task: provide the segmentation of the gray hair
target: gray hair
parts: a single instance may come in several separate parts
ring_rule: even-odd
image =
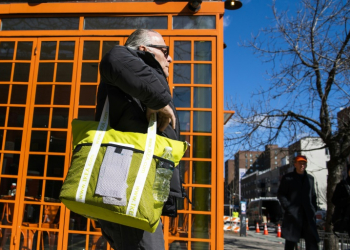
[[[142,45],[146,45],[151,44],[151,40],[149,34],[151,32],[159,34],[159,33],[153,30],[149,29],[137,29],[129,36],[125,44],[126,47],[136,50],[138,50],[139,46]]]

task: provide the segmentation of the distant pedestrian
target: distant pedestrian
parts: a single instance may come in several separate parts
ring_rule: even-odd
[[[347,169],[347,173],[348,175],[346,179],[339,182],[336,187],[334,193],[333,192],[332,202],[335,206],[334,212],[332,218],[333,228],[335,232],[342,232],[340,233],[348,232],[350,238],[350,164],[348,164]]]
[[[238,209],[235,209],[233,213],[233,218],[239,218],[239,214]]]
[[[294,171],[283,176],[278,190],[278,198],[285,212],[282,224],[282,238],[285,238],[285,250],[291,250],[295,249],[296,245],[300,238],[305,238],[306,250],[318,250],[318,242],[320,241],[316,226],[315,213],[317,209],[316,196],[314,185],[314,178],[306,172],[307,162],[307,157],[300,155],[294,159]]]

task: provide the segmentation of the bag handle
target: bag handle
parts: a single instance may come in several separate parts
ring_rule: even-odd
[[[89,182],[93,168],[95,162],[98,154],[99,149],[101,144],[106,130],[108,126],[109,114],[109,107],[108,96],[107,96],[102,113],[96,132],[94,137],[93,142],[86,161],[84,167],[78,187],[76,194],[76,201],[78,202],[85,203],[85,200]]]
[[[157,123],[156,117],[156,113],[153,113],[150,118],[148,128],[145,148],[141,163],[139,169],[132,191],[130,197],[126,212],[126,214],[135,217],[137,212],[143,190],[152,161],[156,139]]]
[[[139,170],[132,191],[127,208],[126,214],[135,217],[137,212],[142,193],[144,186],[150,167],[153,157],[154,150],[156,138],[157,123],[156,122],[156,115],[155,113],[150,116],[147,134],[145,150],[143,156]],[[97,155],[108,126],[109,116],[109,105],[108,96],[107,96],[97,130],[96,131],[93,142],[86,161],[81,177],[76,194],[76,201],[78,202],[85,203],[85,200],[89,182],[95,161],[96,161]]]

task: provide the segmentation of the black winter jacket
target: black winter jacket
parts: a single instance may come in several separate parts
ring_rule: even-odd
[[[133,50],[124,46],[114,46],[103,58],[100,64],[100,69],[101,81],[98,89],[96,113],[96,120],[100,119],[107,94],[109,99],[110,111],[109,115],[110,125],[113,129],[125,132],[132,132],[147,133],[148,123],[146,116],[147,107],[156,110],[164,107],[168,105],[172,108],[176,117],[176,129],[174,130],[170,124],[163,132],[157,131],[158,134],[168,138],[178,140],[180,135],[179,121],[171,96],[168,84],[163,71],[159,63],[151,53],[137,50]],[[181,183],[179,177],[178,168],[175,168],[173,178],[171,182],[171,193],[173,196],[182,197]],[[176,202],[174,198],[170,197],[163,211],[163,215],[176,216]],[[170,211],[165,211],[170,207]]]
[[[344,185],[346,185],[346,182],[350,187],[350,178],[349,175],[346,179],[339,182],[336,187],[332,197],[332,203],[336,206],[341,207],[345,207],[350,206],[350,196],[347,191]]]
[[[346,179],[339,182],[336,187],[332,197],[332,202],[335,206],[334,211],[332,216],[332,220],[333,226],[334,226],[333,231],[347,231],[350,237],[350,195],[348,191],[349,188],[350,190],[350,179],[349,175]]]

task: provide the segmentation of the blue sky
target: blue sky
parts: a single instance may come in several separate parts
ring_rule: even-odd
[[[272,10],[271,11],[272,0],[242,0],[243,6],[240,10],[226,10],[224,17],[224,41],[227,45],[227,47],[224,51],[224,71],[225,101],[231,98],[238,98],[242,100],[247,100],[251,97],[251,93],[261,85],[265,85],[267,84],[265,72],[271,68],[271,65],[261,63],[261,58],[257,58],[253,53],[251,49],[239,46],[240,41],[246,41],[251,39],[251,34],[257,34],[261,28],[265,27],[271,24]],[[282,8],[288,8],[289,1],[283,0],[278,0],[277,3]]]
[[[243,6],[240,10],[226,10],[224,17],[224,41],[228,47],[224,51],[224,91],[225,109],[227,109],[226,102],[231,102],[231,100],[246,103],[251,102],[251,94],[261,86],[267,86],[268,82],[266,72],[273,67],[271,64],[265,64],[255,55],[251,49],[239,46],[239,43],[251,40],[251,34],[257,34],[262,28],[273,24],[272,20],[273,14],[271,7],[273,0],[242,0]],[[290,1],[284,0],[277,0],[277,8],[284,9],[292,7]],[[239,132],[233,127],[228,128],[225,125],[225,133],[230,133]]]

